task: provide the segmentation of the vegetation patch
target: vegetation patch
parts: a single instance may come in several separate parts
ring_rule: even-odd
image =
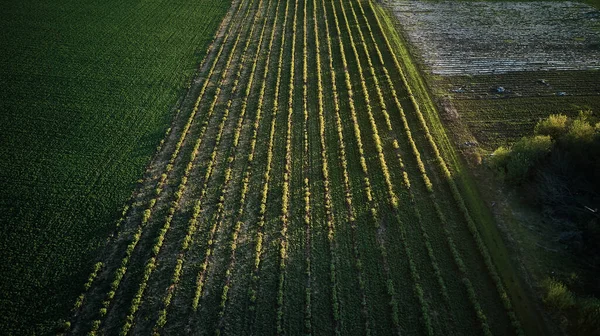
[[[50,2],[29,1],[7,4],[0,15],[0,26],[3,32],[0,78],[0,132],[2,136],[0,159],[3,192],[0,203],[3,232],[0,236],[0,256],[4,261],[0,267],[0,329],[11,334],[51,333],[54,321],[65,316],[82,290],[81,286],[109,236],[115,232],[115,223],[126,203],[130,205],[137,201],[135,196],[128,199],[135,188],[141,188],[137,182],[151,179],[150,169],[145,170],[165,134],[169,135],[171,122],[177,113],[179,100],[185,92],[229,5],[227,1],[168,2],[160,0],[137,2],[105,1],[101,2],[61,0]],[[77,303],[85,305],[86,299]]]

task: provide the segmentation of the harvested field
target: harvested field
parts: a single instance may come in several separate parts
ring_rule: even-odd
[[[588,5],[574,2],[526,2],[398,1],[389,4],[401,23],[410,41],[420,53],[424,64],[435,74],[445,75],[506,73],[515,71],[564,70],[600,70],[600,11]]]

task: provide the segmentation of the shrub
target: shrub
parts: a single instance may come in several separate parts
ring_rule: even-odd
[[[567,132],[568,125],[568,117],[564,115],[560,114],[554,114],[545,119],[539,121],[535,127],[534,133],[537,135],[544,135],[549,136],[553,139],[557,139]]]
[[[575,299],[571,291],[561,282],[551,278],[548,278],[542,282],[542,286],[544,291],[543,302],[548,306],[554,309],[561,310],[565,310],[571,308],[575,305]]]
[[[582,334],[596,335],[600,334],[600,300],[595,298],[590,298],[582,300],[579,304],[579,317],[577,322],[579,331]]]
[[[592,143],[597,134],[595,129],[585,117],[580,117],[574,120],[564,138],[565,142],[570,145],[574,145],[578,146],[585,145]]]
[[[488,165],[493,169],[498,171],[504,173],[507,165],[510,159],[511,153],[511,149],[501,146],[494,151],[490,157],[488,161]]]
[[[506,167],[506,177],[510,180],[516,182],[522,182],[529,174],[534,166],[551,151],[553,142],[549,136],[545,136],[540,135],[536,136],[523,138],[513,145],[512,151]]]

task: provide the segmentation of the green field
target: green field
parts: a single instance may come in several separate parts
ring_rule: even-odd
[[[149,167],[115,233],[89,269],[100,262],[85,285],[85,278],[79,282],[81,296],[65,319],[71,322],[69,334],[217,334],[240,335],[304,334],[371,335],[406,334],[431,335],[538,335],[546,333],[527,294],[522,287],[488,211],[447,136],[419,72],[387,13],[370,0],[235,0],[188,93],[183,98],[171,130]]]
[[[0,28],[3,32],[0,38],[0,111],[0,176],[3,191],[0,197],[0,220],[2,227],[0,238],[0,327],[4,334],[24,335],[52,333],[54,323],[68,314],[107,238],[115,230],[115,223],[171,122],[176,111],[178,100],[185,91],[230,4],[226,1],[203,0],[199,1],[83,1],[61,0],[48,2],[25,0],[4,3],[0,17]]]
[[[443,115],[450,121],[456,121],[466,127],[470,133],[465,139],[472,137],[478,142],[479,146],[486,150],[493,150],[500,146],[511,144],[524,135],[531,134],[536,123],[551,114],[563,114],[575,117],[582,110],[600,111],[600,76],[598,71],[544,71],[540,72],[513,72],[495,75],[461,76],[429,76],[429,83],[437,97],[448,97],[460,118],[454,118],[447,113]],[[499,93],[495,90],[499,87],[505,88],[506,93]],[[566,95],[560,96],[560,91]]]

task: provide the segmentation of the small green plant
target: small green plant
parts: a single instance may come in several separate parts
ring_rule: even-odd
[[[575,299],[573,293],[561,282],[555,279],[549,278],[542,282],[543,291],[544,289],[543,301],[546,305],[552,308],[560,311],[565,310],[571,308],[575,305]]]
[[[545,135],[549,136],[553,139],[556,139],[563,135],[567,130],[568,126],[568,117],[564,115],[560,114],[553,114],[546,119],[539,121],[536,125],[534,131],[535,135]]]

